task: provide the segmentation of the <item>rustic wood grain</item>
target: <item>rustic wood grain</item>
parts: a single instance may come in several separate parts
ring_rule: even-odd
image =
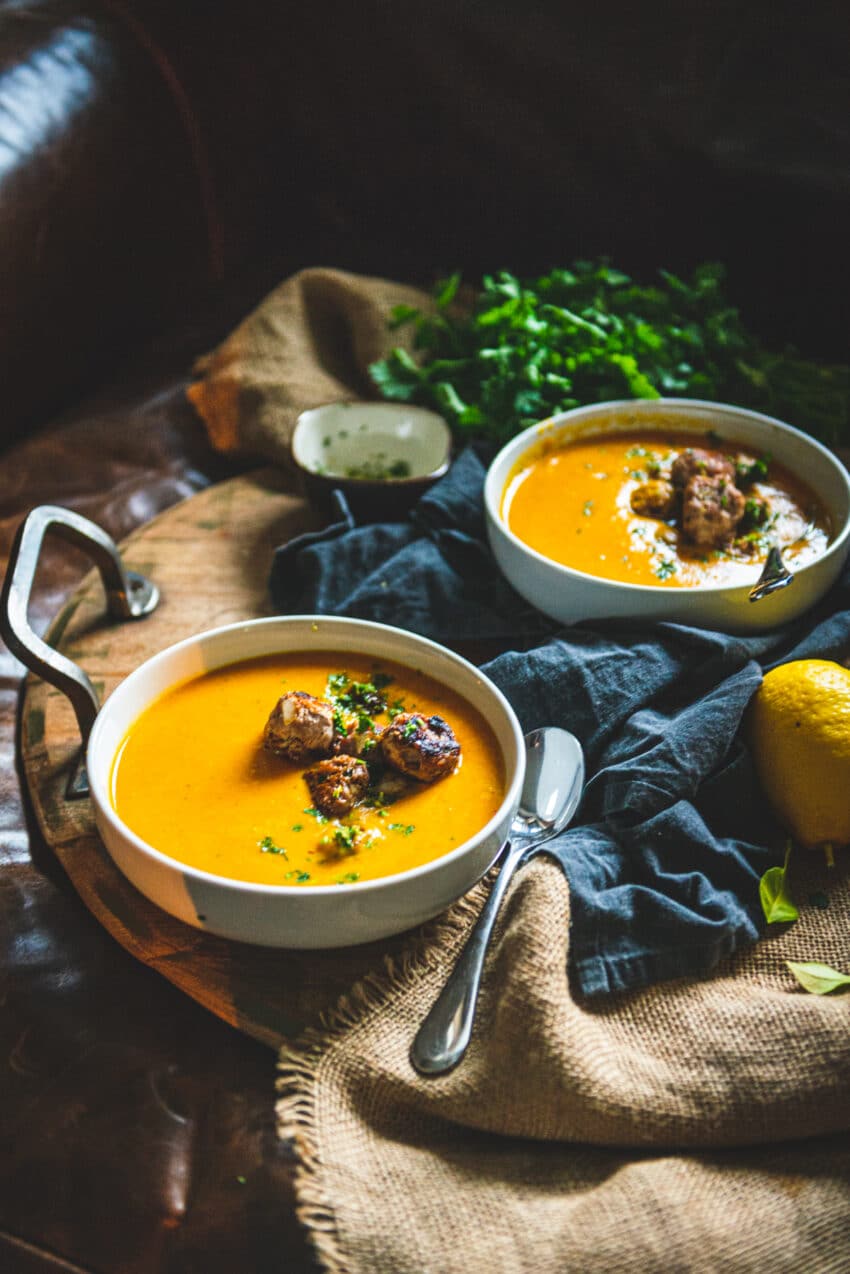
[[[146,899],[117,870],[97,834],[89,800],[66,801],[65,789],[81,748],[74,713],[63,694],[31,675],[26,686],[21,729],[21,752],[27,781],[40,828],[89,911],[123,947],[227,1022],[274,1047],[332,1005],[355,980],[380,967],[386,953],[402,950],[406,937],[345,951],[301,952],[259,948],[218,938],[178,921]],[[121,547],[126,564],[152,578],[162,591],[157,610],[144,620],[116,625],[107,615],[99,573],[92,571],[52,625],[48,639],[87,671],[103,702],[124,677],[152,654],[190,635],[228,623],[270,614],[267,579],[274,547],[314,524],[305,502],[281,491],[272,471],[262,471],[217,485],[170,509],[132,534]]]

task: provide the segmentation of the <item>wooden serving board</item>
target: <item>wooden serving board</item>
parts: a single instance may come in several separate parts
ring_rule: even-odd
[[[64,791],[80,752],[80,738],[70,701],[59,691],[30,675],[25,691],[21,741],[24,770],[41,831],[88,909],[123,947],[232,1025],[269,1044],[277,1045],[331,1006],[356,980],[380,968],[386,955],[404,948],[406,937],[333,952],[300,952],[261,948],[217,938],[178,921],[146,899],[117,870],[97,834],[90,800],[67,801]],[[91,572],[54,622],[47,640],[86,670],[103,702],[125,676],[151,655],[181,639],[213,627],[271,613],[266,583],[275,547],[314,525],[305,501],[282,492],[272,471],[262,471],[217,485],[173,507],[132,534],[120,548],[126,564],[156,582],[162,598],[154,613],[140,621],[116,624],[108,617],[99,573]]]

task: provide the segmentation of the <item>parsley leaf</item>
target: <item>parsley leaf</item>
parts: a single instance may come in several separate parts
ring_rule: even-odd
[[[266,853],[283,856],[285,858],[289,857],[284,847],[278,845],[273,841],[272,837],[267,835],[262,838],[258,843],[262,853]]]
[[[444,414],[458,438],[473,436],[496,445],[547,416],[587,403],[623,398],[694,397],[741,403],[783,417],[831,445],[850,442],[850,365],[819,365],[788,350],[778,355],[762,347],[725,296],[725,269],[717,263],[700,264],[689,279],[661,270],[653,282],[640,283],[605,261],[582,260],[527,281],[505,271],[482,276],[472,308],[458,305],[460,275],[436,285],[436,313],[396,309],[389,324],[412,326],[415,357],[399,347],[369,369],[382,397],[430,406]]]

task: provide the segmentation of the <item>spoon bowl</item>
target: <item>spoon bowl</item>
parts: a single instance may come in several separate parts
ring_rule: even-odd
[[[500,905],[515,870],[567,827],[578,807],[584,787],[585,767],[582,746],[573,734],[557,727],[543,727],[525,735],[526,766],[519,807],[510,827],[510,835],[497,879],[449,979],[419,1029],[409,1054],[414,1068],[423,1075],[442,1074],[456,1066],[466,1051],[471,1034],[484,960]]]
[[[569,732],[557,727],[545,727],[530,732],[525,736],[526,766],[519,807],[510,827],[510,840],[513,845],[530,838],[539,844],[557,834],[566,827],[573,816],[580,800],[584,781],[584,760],[582,747],[577,738]]]

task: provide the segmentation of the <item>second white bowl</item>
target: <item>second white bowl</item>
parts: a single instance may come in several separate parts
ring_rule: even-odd
[[[499,567],[518,593],[542,612],[565,624],[591,619],[624,618],[667,620],[738,633],[771,629],[794,618],[812,607],[838,578],[850,548],[850,476],[837,457],[811,437],[770,416],[726,404],[686,399],[616,401],[586,406],[553,417],[520,433],[499,452],[487,471],[484,493],[488,537]],[[589,435],[637,430],[684,431],[703,436],[710,430],[771,457],[802,477],[816,492],[828,511],[835,532],[823,556],[796,571],[792,585],[753,604],[749,599],[749,586],[670,587],[633,584],[603,579],[554,562],[528,546],[510,530],[501,512],[505,486],[524,454],[549,439],[562,444]]]

